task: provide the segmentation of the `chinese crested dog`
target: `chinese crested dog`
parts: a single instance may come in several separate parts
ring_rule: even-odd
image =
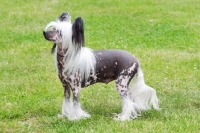
[[[80,107],[79,97],[81,88],[86,87],[95,83],[99,82],[106,83],[106,84],[114,80],[115,80],[117,90],[122,99],[122,112],[115,115],[114,119],[119,120],[130,120],[138,117],[141,113],[141,111],[150,109],[152,105],[154,109],[159,109],[158,104],[158,99],[156,93],[154,89],[146,85],[144,81],[143,73],[140,67],[139,62],[136,57],[130,53],[126,51],[122,50],[102,50],[94,51],[84,46],[84,28],[83,21],[81,17],[75,19],[74,23],[71,23],[71,18],[68,12],[62,13],[60,17],[55,21],[50,22],[46,27],[44,32],[43,32],[45,39],[50,41],[54,43],[52,50],[56,49],[55,58],[56,65],[59,78],[62,83],[64,90],[64,94],[65,98],[63,102],[62,109],[62,116],[66,116],[70,120],[77,120],[83,118],[87,118],[91,116]],[[71,99],[71,94],[73,94],[73,102]]]

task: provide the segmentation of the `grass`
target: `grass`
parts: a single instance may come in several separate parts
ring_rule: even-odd
[[[199,6],[200,2],[196,0],[180,0],[172,1],[162,0],[158,1],[154,0],[128,1],[111,0],[97,1],[87,0],[83,2],[76,0],[69,2],[64,0],[56,1],[40,0],[30,1],[24,0],[23,2],[18,0],[11,1],[2,1],[0,6],[1,10],[0,17],[0,41],[1,45],[0,54],[0,132],[84,132],[88,133],[97,132],[101,133],[124,132],[200,132],[199,124],[200,120],[199,114],[200,110],[200,52],[200,11]],[[107,85],[101,84],[96,84],[81,91],[81,103],[84,109],[93,116],[89,119],[85,119],[78,121],[69,121],[66,119],[60,119],[56,116],[61,112],[61,106],[63,98],[63,93],[62,86],[57,77],[52,55],[50,53],[51,43],[46,41],[43,37],[42,32],[47,23],[55,19],[64,11],[70,12],[73,21],[76,17],[80,16],[84,19],[86,44],[93,49],[109,49],[111,48],[127,50],[134,54],[140,60],[142,68],[144,72],[146,83],[156,89],[160,102],[161,111],[157,111],[151,110],[143,113],[141,117],[135,120],[122,122],[112,120],[113,113],[119,113],[121,110],[121,100],[117,93],[113,82]]]

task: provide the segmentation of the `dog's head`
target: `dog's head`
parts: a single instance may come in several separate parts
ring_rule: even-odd
[[[84,30],[83,21],[81,17],[76,18],[73,24],[71,24],[71,18],[68,12],[61,14],[57,21],[51,22],[48,24],[47,25],[43,33],[45,39],[54,43],[58,45],[61,45],[63,49],[70,47],[70,46],[75,48],[75,51],[84,45]]]
[[[59,17],[57,21],[53,22],[50,22],[46,27],[44,32],[43,33],[44,36],[46,40],[51,41],[55,43],[61,43],[62,41],[62,27],[63,29],[65,24],[66,26],[69,25],[70,27],[71,21],[71,17],[67,11],[66,13],[62,13]]]

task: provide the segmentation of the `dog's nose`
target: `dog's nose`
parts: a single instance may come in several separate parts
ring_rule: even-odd
[[[46,37],[46,33],[47,32],[43,31],[43,35],[46,40],[48,40],[47,35]]]

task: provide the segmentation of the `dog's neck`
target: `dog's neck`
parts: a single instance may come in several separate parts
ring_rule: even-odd
[[[65,54],[67,50],[63,50],[62,47],[62,45],[56,44],[57,46],[57,56],[64,57]]]
[[[57,46],[56,50],[57,48],[56,55],[56,63],[58,71],[58,75],[62,82],[63,80],[64,76],[63,78],[62,73],[64,69],[64,57],[65,53],[62,48],[61,46],[60,48],[58,44]]]

